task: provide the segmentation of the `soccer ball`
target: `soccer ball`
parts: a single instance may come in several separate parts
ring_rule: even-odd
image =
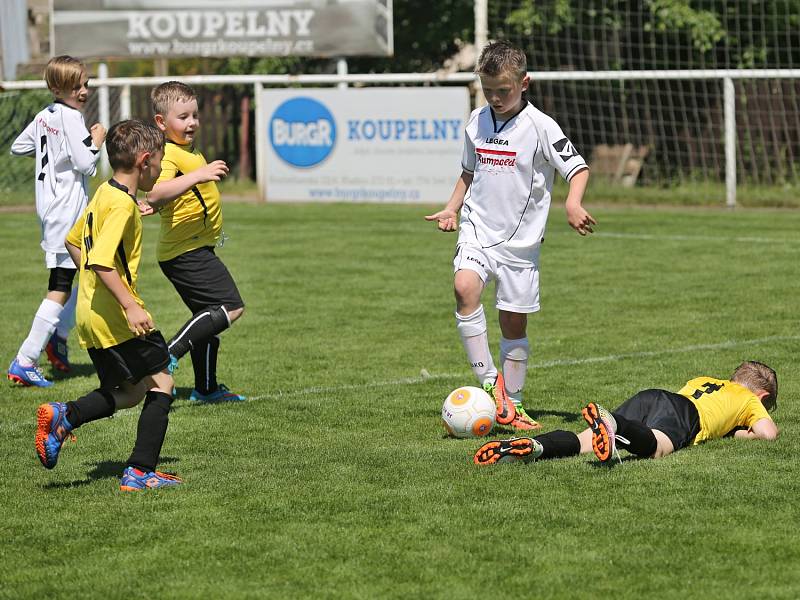
[[[495,425],[496,408],[493,399],[482,389],[470,386],[465,386],[454,390],[446,397],[441,413],[444,427],[451,436],[458,438],[480,437],[488,434]]]

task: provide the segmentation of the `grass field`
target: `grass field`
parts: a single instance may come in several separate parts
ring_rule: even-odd
[[[591,208],[599,223],[596,235],[583,239],[568,229],[560,205],[553,208],[542,258],[542,311],[530,320],[531,357],[525,401],[546,428],[582,429],[578,411],[589,398],[613,406],[643,387],[677,388],[697,374],[727,377],[742,359],[769,362],[779,373],[778,442],[722,440],[654,461],[628,459],[609,469],[589,457],[482,468],[470,464],[479,441],[446,439],[438,419],[442,400],[453,387],[474,382],[455,331],[450,266],[456,236],[439,233],[421,218],[430,207],[343,205],[226,205],[226,230],[231,239],[219,253],[233,272],[248,306],[243,319],[222,337],[220,380],[251,397],[245,404],[201,406],[186,400],[193,379],[188,359],[176,374],[180,399],[174,404],[161,467],[186,479],[180,488],[137,494],[119,493],[116,482],[133,443],[138,408],[80,428],[51,473],[39,466],[33,447],[34,415],[39,402],[73,399],[96,386],[88,356],[71,339],[76,373],[47,391],[6,386],[0,405],[0,507],[0,597],[195,598],[600,598],[797,598],[800,594],[797,481],[800,469],[797,276],[800,211]],[[46,284],[34,214],[6,213],[2,221],[1,303],[5,322],[0,355],[9,362],[27,331]],[[156,266],[153,251],[157,225],[148,221],[140,291],[163,333],[170,336],[189,314]],[[489,329],[496,348],[498,329],[493,318]]]

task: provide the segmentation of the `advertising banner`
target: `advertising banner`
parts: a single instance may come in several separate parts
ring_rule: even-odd
[[[259,174],[262,195],[268,200],[289,201],[354,202],[446,202],[460,173],[463,133],[470,109],[469,93],[466,87],[454,88],[399,88],[262,90],[258,100]]]
[[[389,55],[393,53],[392,26],[392,0],[53,0],[53,26],[54,54],[68,54],[83,58],[137,57],[141,58],[251,56],[314,56]]]

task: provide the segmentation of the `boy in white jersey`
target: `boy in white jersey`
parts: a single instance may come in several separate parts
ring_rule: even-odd
[[[540,425],[526,414],[521,402],[530,346],[526,336],[527,314],[539,311],[539,254],[550,204],[552,184],[556,171],[569,182],[566,210],[569,224],[582,236],[592,232],[595,221],[581,205],[588,180],[588,166],[554,120],[532,106],[524,97],[529,82],[525,53],[506,41],[489,43],[482,52],[476,70],[489,105],[473,111],[466,126],[461,175],[445,208],[425,219],[437,222],[441,231],[459,231],[454,267],[454,287],[457,305],[456,318],[457,327],[473,371],[485,388],[494,393],[498,423],[525,430],[539,429]],[[496,306],[499,311],[501,372],[495,367],[488,343],[486,318],[481,303],[481,292],[492,278],[496,283]],[[461,213],[458,228],[456,220],[460,209]]]
[[[31,329],[7,371],[8,380],[26,386],[49,387],[53,383],[46,379],[38,367],[39,356],[46,345],[47,357],[55,368],[64,372],[69,371],[67,336],[75,320],[75,295],[71,293],[76,267],[66,250],[64,242],[67,234],[87,205],[88,177],[94,175],[100,147],[107,133],[101,124],[95,124],[87,131],[82,113],[89,94],[87,73],[84,64],[70,56],[59,56],[50,60],[45,69],[44,77],[55,101],[40,112],[12,144],[10,153],[20,156],[35,156],[35,186],[36,206],[42,233],[41,246],[45,253],[46,266],[50,271],[48,291],[36,313]]]

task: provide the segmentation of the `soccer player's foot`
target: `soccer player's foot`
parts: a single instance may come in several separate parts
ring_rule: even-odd
[[[534,460],[536,456],[541,455],[541,445],[535,439],[524,437],[507,439],[505,440],[496,440],[488,442],[482,445],[474,455],[473,462],[478,465],[488,465],[502,462],[523,461],[528,462]]]
[[[503,376],[499,372],[493,382],[485,382],[482,387],[486,392],[493,396],[496,406],[496,423],[503,425],[508,425],[516,418],[516,411],[513,402],[508,395],[506,391]]]
[[[582,411],[582,415],[592,432],[592,447],[596,456],[600,461],[605,463],[611,461],[614,457],[619,458],[615,443],[616,421],[609,411],[594,402],[590,402]]]
[[[138,491],[178,485],[183,482],[179,477],[157,471],[146,472],[128,465],[124,471],[120,483],[120,490],[125,491]]]
[[[519,430],[538,430],[542,428],[541,424],[536,421],[527,414],[522,406],[523,405],[516,405],[515,410],[516,414],[514,419],[509,423],[509,427]]]
[[[45,350],[49,362],[58,370],[64,372],[69,372],[71,367],[68,358],[67,339],[60,337],[57,332],[54,332],[47,344]]]
[[[53,382],[46,379],[44,375],[37,365],[25,366],[21,365],[16,358],[10,365],[7,374],[7,378],[11,381],[17,384],[28,387],[40,387],[44,388],[52,386]]]
[[[69,434],[74,440],[74,436],[71,432],[73,428],[66,418],[66,404],[51,402],[39,406],[37,410],[37,427],[35,435],[35,443],[36,451],[40,461],[46,469],[53,469],[56,465],[60,450],[64,440]]]
[[[208,403],[219,402],[238,402],[246,400],[245,396],[237,394],[232,391],[224,384],[220,383],[217,390],[204,394],[201,393],[196,389],[191,392],[189,400]]]

